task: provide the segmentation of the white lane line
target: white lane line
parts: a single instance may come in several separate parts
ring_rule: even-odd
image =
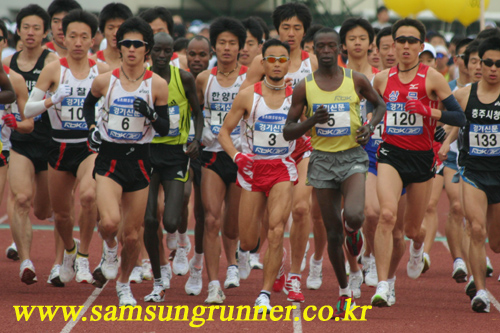
[[[492,294],[487,290],[486,291],[490,300],[490,302],[500,313],[500,304]],[[450,250],[449,245],[447,241],[442,241],[442,243],[449,252],[450,252]],[[443,235],[442,236],[438,230],[436,236],[440,237],[444,236]]]
[[[8,215],[6,214],[1,217],[0,218],[0,224],[2,224],[7,221],[8,217]]]
[[[301,316],[301,311],[300,302],[294,302],[292,303],[296,308],[292,311],[293,315],[293,332],[296,333],[302,333]]]
[[[76,320],[75,321],[71,320],[70,319],[62,330],[61,333],[69,333],[80,320],[96,299],[102,291],[106,286],[109,281],[107,281],[103,286],[102,288],[95,288],[91,295],[89,297],[85,302],[83,305],[84,307],[80,312]]]

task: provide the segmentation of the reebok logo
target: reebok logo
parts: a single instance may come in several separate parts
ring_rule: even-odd
[[[387,149],[383,148],[382,147],[379,151],[381,155],[382,154],[386,156],[387,156],[387,155],[389,151]]]

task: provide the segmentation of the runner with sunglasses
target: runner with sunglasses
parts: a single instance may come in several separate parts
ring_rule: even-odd
[[[423,243],[425,236],[425,229],[420,228],[429,201],[435,162],[432,146],[435,132],[436,121],[456,126],[465,124],[465,117],[443,76],[435,70],[419,63],[418,54],[424,49],[425,27],[420,21],[408,18],[400,20],[393,25],[392,32],[395,43],[395,49],[398,65],[375,75],[374,87],[387,104],[387,112],[384,120],[385,128],[378,151],[378,166],[377,191],[380,204],[380,216],[376,231],[374,248],[378,278],[377,290],[372,299],[372,306],[390,306],[389,297],[394,291],[394,280],[388,280],[397,266],[397,251],[393,251],[393,235],[398,213],[398,204],[403,188],[407,190],[407,201],[404,220],[404,228],[406,236],[411,239],[410,254],[407,270],[409,277],[416,279],[421,273],[424,265],[423,254]],[[440,111],[440,100],[448,112]]]
[[[292,104],[284,130],[285,140],[294,140],[311,129],[313,151],[311,155],[307,176],[308,185],[315,187],[327,234],[329,257],[339,284],[339,296],[334,316],[343,318],[349,302],[353,307],[354,303],[353,294],[348,285],[343,247],[344,241],[351,256],[359,256],[363,243],[360,230],[364,219],[365,175],[368,169],[368,157],[361,145],[366,144],[374,128],[381,120],[385,111],[385,104],[365,76],[352,70],[339,67],[337,61],[341,45],[339,36],[332,28],[324,28],[317,32],[314,38],[314,48],[318,61],[319,69],[300,82],[294,91]],[[361,98],[366,98],[375,108],[371,124],[362,126],[359,102]],[[299,122],[306,108],[307,121]],[[341,203],[343,197],[344,201],[343,221],[341,215]]]
[[[133,17],[122,23],[116,34],[123,64],[119,68],[96,77],[84,104],[84,116],[90,132],[88,138],[90,146],[96,148],[100,146],[94,169],[94,176],[96,180],[96,197],[98,210],[101,218],[98,228],[105,244],[100,266],[105,279],[116,279],[118,272],[118,229],[122,229],[121,272],[116,285],[120,306],[137,305],[131,291],[129,278],[140,252],[140,229],[144,221],[150,177],[149,145],[156,131],[162,136],[167,135],[169,128],[168,103],[168,85],[164,79],[144,68],[144,62],[154,43],[152,28],[143,19]],[[95,122],[95,103],[105,95],[97,126]]]

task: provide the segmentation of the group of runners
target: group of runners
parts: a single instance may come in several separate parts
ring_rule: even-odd
[[[279,38],[269,38],[267,27],[257,19],[218,18],[210,24],[210,39],[198,35],[190,40],[184,54],[173,52],[173,18],[166,8],[154,7],[134,16],[126,4],[107,3],[97,18],[72,0],[54,0],[46,11],[36,4],[22,8],[15,21],[23,49],[5,59],[0,75],[3,147],[0,171],[1,191],[9,179],[8,213],[14,242],[7,250],[7,257],[20,260],[20,279],[28,285],[38,281],[31,255],[32,231],[29,213],[33,205],[35,217],[55,221],[55,261],[47,282],[58,288],[73,280],[101,287],[114,278],[120,306],[137,305],[129,283],[153,280],[153,291],[143,299],[147,302],[163,302],[173,274],[190,276],[185,286],[187,295],[199,295],[203,289],[203,265],[208,276],[208,304],[222,304],[225,299],[223,289],[239,287],[255,268],[263,268],[262,288],[254,304],[262,311],[271,311],[271,293],[284,291],[289,301],[303,302],[301,274],[307,265],[310,228],[313,232],[315,252],[309,258],[308,289],[320,289],[325,246],[340,288],[334,317],[342,317],[361,295],[361,283],[377,288],[370,302],[379,307],[395,305],[395,272],[405,251],[405,236],[411,240],[407,275],[415,280],[430,267],[429,251],[436,232],[437,220],[430,217],[444,185],[436,177],[437,158],[444,160],[444,182],[451,204],[446,230],[453,261],[452,278],[465,283],[473,311],[488,313],[486,237],[493,252],[500,252],[500,228],[498,224],[500,141],[500,35],[496,29],[457,44],[458,79],[449,85],[443,75],[419,58],[427,52],[436,57],[424,44],[426,29],[421,22],[406,17],[376,33],[368,21],[361,18],[348,18],[339,30],[318,26],[311,32],[312,15],[306,5],[291,2],[277,7],[271,17]],[[91,270],[88,257],[95,226],[103,242],[100,265]],[[192,245],[187,234],[188,210],[192,188],[194,192],[194,255],[188,260]],[[92,56],[88,55],[98,28],[106,40],[106,47]],[[220,254],[223,246],[228,265],[223,288],[219,278]],[[284,248],[284,233],[291,216],[289,255]],[[173,261],[171,266],[163,241],[164,230]],[[1,48],[8,32],[0,23]],[[54,41],[41,45],[50,29]],[[74,236],[75,219],[80,229],[79,241]],[[262,265],[258,260],[261,248],[266,249]],[[75,217],[75,198],[79,198],[79,214]],[[285,260],[291,260],[290,272],[285,272]],[[303,50],[302,41],[309,43],[310,53]],[[218,65],[209,69],[212,56]]]

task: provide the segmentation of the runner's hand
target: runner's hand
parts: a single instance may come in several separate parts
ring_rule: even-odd
[[[438,156],[441,161],[443,161],[447,160],[447,155],[450,150],[450,144],[445,142],[444,141],[441,147],[438,152]]]
[[[71,93],[72,88],[69,85],[65,84],[60,84],[54,95],[51,98],[52,103],[54,104],[58,104],[62,102],[65,97],[67,97],[72,94]]]
[[[253,156],[255,156],[255,154],[244,154],[239,152],[234,156],[233,160],[237,165],[239,170],[245,173],[249,172],[252,168],[254,160],[253,161]]]
[[[361,126],[357,131],[356,142],[361,145],[366,145],[368,142],[370,138],[372,133],[371,134],[370,129],[368,125],[363,125],[365,126]]]
[[[325,105],[321,105],[314,113],[313,117],[316,124],[318,123],[323,124],[328,122],[330,118],[329,114],[327,110],[324,106]],[[333,123],[332,127],[333,127],[335,123],[335,119],[333,118],[332,117]]]
[[[187,149],[185,153],[186,154],[188,155],[190,159],[197,159],[199,155],[199,141],[197,140],[193,140],[191,144],[187,147]]]
[[[89,146],[93,151],[98,152],[99,152],[99,149],[102,142],[101,137],[99,131],[97,127],[93,127],[89,132],[88,139]]]
[[[136,97],[133,104],[134,108],[135,111],[140,113],[145,117],[151,121],[155,121],[156,120],[158,116],[154,109],[151,108],[147,103],[147,102],[140,98]]]
[[[15,116],[12,114],[5,114],[2,118],[3,121],[6,126],[15,130],[18,126]]]
[[[407,110],[410,114],[414,114],[416,113],[421,115],[424,117],[431,117],[432,113],[431,109],[429,106],[425,106],[420,100],[409,100],[406,104],[406,112]]]

